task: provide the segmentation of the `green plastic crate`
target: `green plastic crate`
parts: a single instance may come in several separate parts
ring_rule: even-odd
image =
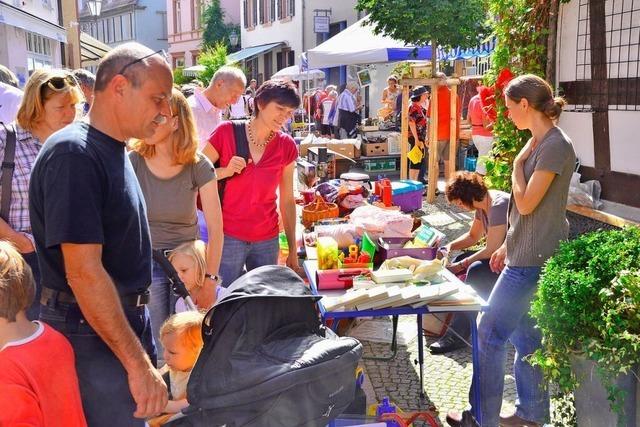
[[[396,159],[373,159],[369,160],[364,160],[364,167],[365,171],[391,171],[396,170]]]

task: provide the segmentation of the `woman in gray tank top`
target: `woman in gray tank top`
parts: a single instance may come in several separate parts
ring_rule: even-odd
[[[485,427],[510,426],[540,426],[549,419],[549,395],[543,388],[543,378],[540,370],[530,365],[526,358],[541,346],[541,334],[528,314],[543,264],[553,254],[560,242],[568,237],[568,224],[565,214],[569,185],[576,158],[570,139],[555,124],[565,103],[562,98],[555,98],[548,83],[535,75],[526,75],[513,79],[505,89],[505,101],[511,119],[518,128],[530,130],[532,137],[514,159],[512,178],[512,192],[509,210],[509,226],[505,242],[491,257],[490,264],[493,271],[501,273],[490,296],[488,310],[482,315],[479,326],[480,377],[478,384],[483,404],[478,408],[482,419],[478,421]],[[516,350],[514,373],[518,395],[515,414],[500,415],[504,382],[507,342],[511,342]],[[450,412],[446,421],[452,426],[462,425],[462,419],[469,420],[469,415]]]

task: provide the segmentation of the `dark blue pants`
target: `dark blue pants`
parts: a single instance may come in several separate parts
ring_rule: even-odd
[[[39,317],[40,309],[41,287],[41,278],[40,271],[38,263],[38,259],[35,251],[27,254],[22,254],[25,261],[30,267],[32,271],[35,283],[36,291],[34,300],[31,306],[27,310],[27,318],[30,320],[37,320]]]
[[[465,283],[471,286],[478,294],[478,295],[487,301],[499,276],[500,275],[491,271],[489,264],[489,259],[473,262],[468,268]],[[470,335],[470,314],[455,314],[447,332],[449,334],[451,329],[466,340]],[[471,255],[476,252],[470,251],[457,256],[453,262],[457,262]]]
[[[55,307],[41,306],[40,319],[66,336],[74,350],[83,408],[89,427],[112,426],[144,426],[145,420],[133,417],[136,406],[129,389],[127,373],[121,363],[106,344],[87,323],[76,304],[56,304]],[[154,364],[156,363],[156,351],[152,336],[149,316],[145,305],[141,307],[124,307],[125,314],[135,334],[139,337],[142,344]]]

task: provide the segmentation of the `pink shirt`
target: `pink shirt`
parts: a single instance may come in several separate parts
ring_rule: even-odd
[[[191,108],[196,124],[199,140],[199,148],[202,149],[206,144],[211,134],[222,120],[221,110],[215,107],[203,94],[201,89],[196,89],[193,95],[188,98],[187,101]]]
[[[493,135],[491,131],[483,127],[483,117],[485,114],[482,108],[481,100],[479,95],[475,95],[469,102],[468,107],[468,116],[470,120],[472,127],[472,135],[492,137]]]
[[[283,170],[298,157],[297,147],[292,137],[279,131],[274,138],[267,146],[259,162],[250,161],[242,172],[226,179],[222,208],[224,234],[243,241],[252,242],[267,240],[278,236],[277,192],[282,176]],[[231,159],[235,154],[235,141],[231,122],[224,122],[218,126],[211,136],[209,141],[218,153],[220,157],[220,167],[226,167]]]

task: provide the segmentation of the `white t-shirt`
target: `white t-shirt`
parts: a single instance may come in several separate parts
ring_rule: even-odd
[[[230,118],[233,119],[240,118],[244,118],[249,116],[249,104],[248,95],[241,95],[235,103],[230,106]]]
[[[323,101],[322,104],[323,113],[322,122],[323,125],[329,125],[329,116],[333,103],[333,99],[328,98]]]
[[[16,118],[17,113],[24,93],[19,89],[1,82],[0,83],[0,122],[7,124],[13,122]]]

